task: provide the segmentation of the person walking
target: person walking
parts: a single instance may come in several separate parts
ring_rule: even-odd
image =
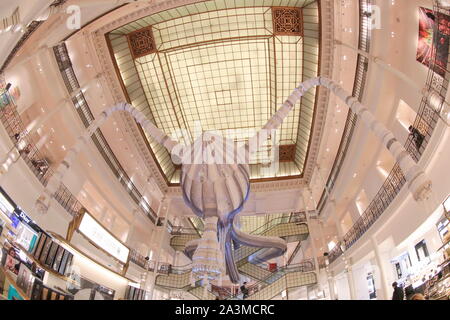
[[[392,300],[404,300],[404,293],[402,288],[398,286],[397,282],[394,282],[392,285],[393,289],[394,289],[393,293]]]

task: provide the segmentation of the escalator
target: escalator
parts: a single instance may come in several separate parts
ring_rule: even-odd
[[[235,259],[239,272],[255,280],[261,289],[259,295],[269,295],[275,288],[284,287],[288,288],[312,284],[316,282],[315,274],[311,271],[315,268],[311,268],[306,275],[304,265],[300,266],[296,265],[297,269],[293,266],[282,268],[274,272],[269,271],[267,267],[264,267],[260,264],[254,264],[249,262],[249,257],[262,249],[244,246],[235,247],[234,254]],[[277,237],[283,238],[287,242],[294,242],[298,241],[300,243],[308,237],[309,233],[308,227],[303,219],[292,219],[292,217],[283,217],[273,219],[261,227],[250,233],[254,235]],[[172,268],[172,273],[169,275],[158,275],[156,279],[156,285],[162,287],[166,288],[186,290],[198,298],[203,299],[205,294],[203,288],[198,286],[201,284],[192,284],[190,279],[191,267],[189,265],[184,267]],[[188,229],[184,228],[175,231],[170,243],[174,250],[181,251],[185,249],[186,243],[195,239],[199,239],[199,233],[194,229]]]
[[[281,268],[274,272],[272,272],[264,279],[248,287],[249,295],[245,300],[269,300],[279,295],[284,291],[304,286],[313,285],[317,283],[317,278],[314,269],[314,263],[310,260],[306,260],[301,263]],[[239,294],[228,298],[230,300],[243,300],[242,294]]]
[[[249,295],[246,300],[270,300],[285,291],[303,286],[313,285],[317,283],[317,278],[314,269],[314,264],[310,259],[301,263],[281,268],[273,272],[268,271],[264,269],[266,277],[259,281],[249,287]],[[184,267],[175,269],[171,275],[158,275],[156,281],[156,285],[165,288],[183,290],[191,294],[201,300],[213,300],[217,297],[213,293],[204,289],[199,282],[191,284],[190,279],[190,265]],[[222,296],[221,299],[234,300],[242,300],[242,294],[234,295]]]

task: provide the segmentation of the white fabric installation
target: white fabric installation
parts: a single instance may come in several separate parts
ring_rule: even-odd
[[[407,180],[409,190],[418,202],[427,199],[431,192],[431,181],[427,179],[424,173],[390,131],[373,117],[369,110],[332,80],[320,76],[306,81],[300,84],[258,134],[251,138],[245,146],[238,149],[234,147],[234,142],[213,134],[203,133],[191,146],[184,146],[176,142],[150,122],[142,113],[126,103],[120,103],[102,113],[100,117],[87,128],[85,133],[78,138],[77,142],[70,150],[51,178],[46,189],[36,202],[37,210],[42,213],[46,213],[53,197],[58,189],[65,174],[82,148],[91,136],[113,112],[122,111],[130,113],[147,133],[170,152],[174,161],[182,163],[181,186],[185,202],[198,216],[205,218],[207,228],[202,238],[192,241],[186,245],[185,253],[194,260],[193,271],[197,276],[210,280],[219,278],[224,271],[221,267],[221,257],[225,256],[226,270],[232,282],[238,283],[240,278],[233,256],[233,242],[253,247],[264,248],[248,258],[256,264],[281,255],[287,250],[286,242],[279,238],[257,236],[244,233],[233,223],[235,217],[241,211],[250,191],[250,182],[248,160],[251,154],[264,144],[271,131],[278,128],[301,97],[312,87],[321,85],[327,88],[341,99],[361,118],[363,123],[376,135],[396,159]],[[220,245],[216,235],[220,235]],[[206,260],[211,259],[211,263]]]

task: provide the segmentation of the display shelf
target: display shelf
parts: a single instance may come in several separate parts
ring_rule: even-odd
[[[35,263],[40,269],[42,269],[52,275],[62,280],[75,285],[77,284],[77,282],[63,275],[62,275],[55,271],[45,266],[32,255],[20,245],[16,243],[12,244],[17,247],[19,249],[26,255],[28,259]]]
[[[66,241],[63,237],[55,233],[51,232],[46,232],[49,234],[53,237],[53,240],[57,242],[59,244],[64,247],[69,251],[71,251],[89,260],[93,263],[122,278],[130,282],[135,283],[137,282],[109,268],[103,264],[98,262],[93,258],[79,249],[75,246]]]
[[[14,286],[14,287],[21,297],[25,300],[31,300],[29,296],[18,286],[16,280],[10,275],[9,271],[2,266],[0,266],[0,272],[1,270],[4,274],[6,279],[10,284]]]

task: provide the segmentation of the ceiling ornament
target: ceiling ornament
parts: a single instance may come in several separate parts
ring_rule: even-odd
[[[296,145],[280,145],[279,148],[279,161],[282,162],[294,161],[295,159]]]
[[[134,59],[156,52],[157,50],[152,29],[152,26],[148,26],[150,27],[143,28],[133,32],[127,35],[129,46],[131,50],[132,55]]]
[[[302,10],[301,8],[283,7],[272,7],[273,22],[274,34],[277,35],[303,36],[303,25]]]

